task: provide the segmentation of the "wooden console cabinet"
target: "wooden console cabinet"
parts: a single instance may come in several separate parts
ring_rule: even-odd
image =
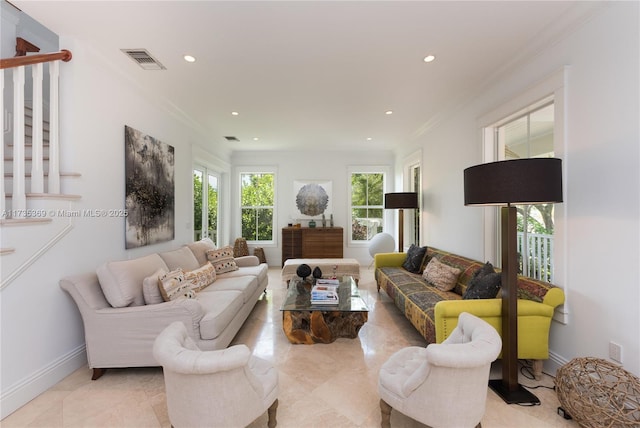
[[[286,227],[282,229],[282,265],[287,259],[298,258],[343,258],[343,228],[339,227],[296,228],[294,227]]]

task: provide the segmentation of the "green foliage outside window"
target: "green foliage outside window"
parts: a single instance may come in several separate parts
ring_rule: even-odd
[[[352,218],[352,241],[366,241],[372,238],[376,234],[383,231],[382,227],[384,188],[384,174],[380,173],[355,173],[351,175],[351,196]]]
[[[246,174],[241,174],[241,206],[242,228],[242,237],[249,241],[273,241],[274,192],[274,174],[268,173],[248,173]]]
[[[203,235],[202,232],[203,189],[204,188],[202,172],[195,170],[193,177],[194,223],[194,239],[197,240],[201,239]],[[208,227],[209,231],[208,236],[212,239],[214,243],[217,243],[218,205],[218,191],[216,182],[210,183],[208,187],[207,204],[208,210],[207,215]]]

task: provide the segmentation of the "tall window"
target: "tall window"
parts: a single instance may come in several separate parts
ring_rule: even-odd
[[[218,222],[219,180],[218,176],[204,168],[197,167],[193,171],[193,179],[194,227],[194,239],[198,240],[208,236],[218,246]]]
[[[496,127],[496,137],[499,159],[504,160],[526,158],[554,157],[554,105],[552,100],[541,105],[533,106],[515,117],[508,118],[505,122]],[[518,239],[518,250],[520,261],[520,271],[523,275],[550,282],[554,280],[553,264],[554,256],[554,204],[540,204],[536,205],[517,205]]]
[[[274,232],[274,202],[275,174],[271,173],[241,173],[240,178],[242,237],[249,241],[274,241],[273,230]]]
[[[351,242],[366,242],[376,234],[383,231],[383,223],[384,173],[351,173],[351,219],[352,223]]]
[[[418,193],[418,201],[422,200],[421,199],[421,171],[420,164],[415,164],[410,166],[409,170],[410,172],[410,191]],[[420,207],[416,208],[418,209],[413,210],[413,217],[410,228],[412,233],[413,241],[416,245],[420,245],[420,219],[421,215],[420,211]]]

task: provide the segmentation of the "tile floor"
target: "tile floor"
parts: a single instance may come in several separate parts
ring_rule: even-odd
[[[279,427],[380,427],[379,398],[377,394],[377,377],[380,366],[394,352],[402,347],[414,345],[425,346],[424,340],[398,311],[385,293],[377,293],[372,269],[362,266],[360,287],[370,309],[369,320],[362,328],[357,339],[340,339],[331,344],[291,345],[281,331],[280,305],[287,287],[281,280],[279,268],[269,269],[269,284],[266,296],[259,303],[233,342],[247,344],[255,354],[270,361],[278,368],[280,389],[277,417]],[[162,372],[159,368],[112,369],[97,381],[90,381],[90,370],[84,366],[0,422],[3,428],[20,427],[170,427],[166,408]],[[538,387],[533,390],[543,404],[539,406],[507,405],[489,389],[486,413],[482,421],[483,428],[520,427],[579,427],[575,422],[565,420],[556,413],[558,402],[554,391],[542,386],[553,386],[553,378],[546,376],[539,382],[522,377],[520,384]],[[390,424],[395,428],[424,427],[422,425],[393,410]],[[266,413],[251,424],[250,428],[266,426]],[[491,370],[500,376],[499,366]],[[462,408],[465,403],[450,403]]]

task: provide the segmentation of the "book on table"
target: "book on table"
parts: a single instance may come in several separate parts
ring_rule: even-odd
[[[316,281],[316,285],[331,285],[338,286],[340,282],[338,279],[334,278],[318,278]]]
[[[337,286],[323,284],[312,287],[311,294],[311,304],[339,304],[339,299],[337,291]]]

